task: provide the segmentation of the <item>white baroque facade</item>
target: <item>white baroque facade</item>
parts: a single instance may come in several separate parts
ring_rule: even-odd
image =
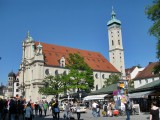
[[[83,50],[61,46],[54,45],[52,44],[40,43],[33,40],[29,33],[28,34],[22,45],[23,48],[22,61],[20,65],[19,73],[18,78],[19,76],[19,83],[22,87],[24,85],[25,96],[26,100],[31,100],[35,101],[40,99],[44,96],[38,93],[39,89],[39,87],[43,86],[42,81],[47,75],[64,74],[68,74],[69,70],[65,68],[65,60],[68,56],[69,53],[77,53],[84,57],[85,62],[90,66],[93,71],[94,79],[94,83],[95,89],[93,90],[97,90],[103,87],[105,78],[109,78],[110,73],[120,73],[107,59],[98,52],[94,52],[85,50]]]

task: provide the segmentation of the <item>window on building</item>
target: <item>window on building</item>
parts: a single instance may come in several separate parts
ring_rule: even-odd
[[[98,90],[98,85],[96,85],[96,90]]]
[[[56,70],[55,73],[55,75],[58,75],[58,70]]]
[[[118,45],[120,45],[120,40],[118,40]]]
[[[46,69],[45,72],[46,76],[47,75],[51,74],[49,73],[49,69]]]
[[[154,81],[154,78],[152,78],[152,81]]]
[[[114,45],[114,41],[112,39],[112,47]]]
[[[98,80],[99,77],[97,73],[95,74],[95,78],[97,78]]]
[[[60,60],[60,67],[65,67],[65,58],[63,56]]]
[[[141,84],[141,80],[139,80],[139,84]]]
[[[67,72],[65,71],[64,70],[63,75],[67,75]]]
[[[148,83],[148,79],[145,79],[145,82]]]
[[[19,92],[19,89],[16,89],[16,92]]]
[[[16,83],[16,86],[19,86],[19,83]]]
[[[105,74],[104,75],[103,73],[102,78],[105,79]]]

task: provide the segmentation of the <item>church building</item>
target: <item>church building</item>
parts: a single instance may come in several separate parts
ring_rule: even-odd
[[[124,62],[124,55],[122,43],[121,26],[121,22],[115,18],[115,14],[113,10],[112,11],[112,16],[111,20],[107,23],[108,28],[109,40],[109,51],[110,63],[101,53],[92,51],[77,49],[79,48],[72,48],[64,46],[62,46],[40,42],[34,41],[29,32],[28,33],[26,38],[23,42],[22,46],[23,50],[22,57],[22,61],[20,65],[20,68],[18,73],[19,85],[23,87],[22,92],[21,90],[20,95],[24,96],[27,100],[33,99],[31,100],[35,101],[43,98],[44,96],[38,93],[39,87],[43,86],[42,82],[45,77],[49,75],[53,75],[54,76],[58,74],[64,74],[62,73],[68,74],[69,70],[65,68],[66,62],[66,58],[68,57],[69,53],[76,53],[83,57],[84,57],[85,62],[90,66],[93,71],[94,81],[94,87],[93,91],[100,89],[104,86],[104,82],[106,78],[110,78],[108,77],[113,73],[121,73],[125,76],[124,69],[125,69]]]

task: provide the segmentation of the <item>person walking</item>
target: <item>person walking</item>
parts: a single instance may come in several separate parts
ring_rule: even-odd
[[[38,105],[39,105],[38,109],[39,107],[39,116],[41,117],[42,116],[43,108],[43,101],[40,101]]]
[[[11,99],[9,105],[9,110],[10,118],[11,120],[15,120],[15,116],[17,113],[17,107],[15,101],[16,100]]]
[[[125,104],[124,102],[125,106],[125,109],[127,117],[126,120],[130,120],[130,115],[132,108],[132,106],[130,100],[128,100]]]
[[[76,107],[77,119],[80,120],[81,115],[80,112],[80,103],[78,102]]]
[[[38,114],[39,106],[37,102],[35,102],[35,116],[39,115]]]
[[[151,105],[150,116],[150,120],[159,120],[159,108],[157,106],[157,102],[155,101],[153,101]]]
[[[31,104],[29,103],[28,103],[26,108],[25,109],[25,120],[32,120],[32,116],[33,112],[31,108]]]
[[[3,100],[4,99],[0,98],[0,120],[1,120],[3,112],[4,106]]]
[[[98,104],[94,101],[93,100],[92,107],[92,115],[95,117],[97,117],[97,106]]]
[[[107,116],[107,112],[108,110],[107,109],[108,105],[107,107],[107,103],[106,101],[103,105],[104,116]]]
[[[46,100],[43,104],[44,111],[45,117],[47,112],[48,106],[48,104]]]
[[[54,111],[55,118],[54,116],[53,120],[54,118],[58,120],[59,120],[60,116],[59,115],[60,110],[59,109],[59,104],[57,98],[55,101],[54,107],[53,105]]]
[[[68,120],[69,116],[69,112],[71,111],[69,103],[68,102],[64,104],[64,115],[63,116],[65,120],[67,118]]]

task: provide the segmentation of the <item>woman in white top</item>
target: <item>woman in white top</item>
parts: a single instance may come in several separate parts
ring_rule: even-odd
[[[76,108],[77,115],[77,119],[80,120],[80,103],[78,101]]]

